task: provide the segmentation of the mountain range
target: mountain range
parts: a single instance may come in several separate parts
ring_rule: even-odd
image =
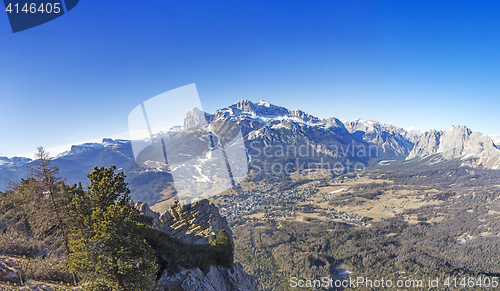
[[[347,165],[344,170],[349,170],[349,162],[361,163],[365,165],[377,164],[381,161],[400,161],[430,157],[429,163],[437,163],[451,160],[455,160],[466,166],[500,169],[500,136],[484,136],[463,126],[453,126],[446,131],[432,131],[424,132],[414,129],[407,129],[371,120],[358,119],[353,121],[340,120],[334,117],[323,119],[311,115],[301,110],[291,110],[262,101],[256,103],[246,100],[241,100],[212,114],[194,110],[187,114],[183,125],[173,128],[169,132],[161,133],[166,142],[167,151],[179,151],[195,137],[198,141],[195,152],[190,156],[201,159],[210,153],[209,147],[204,144],[209,141],[213,143],[212,136],[207,136],[205,127],[210,123],[212,131],[231,135],[235,128],[240,128],[244,140],[250,172],[266,170],[265,166],[274,163],[285,163],[296,160],[307,161],[309,165],[316,163],[326,163],[332,165]],[[86,174],[95,167],[116,165],[118,170],[125,172],[134,201],[142,201],[152,205],[169,198],[175,193],[171,172],[146,165],[158,163],[153,157],[158,149],[152,148],[145,151],[135,159],[130,140],[114,140],[105,138],[101,143],[88,143],[72,146],[70,150],[61,154],[54,158],[54,163],[59,166],[62,175],[70,183],[82,181],[85,186]],[[33,161],[27,158],[19,157],[9,158],[0,156],[0,190],[6,190],[5,180],[17,181],[26,176],[26,169]],[[301,169],[294,165],[289,170],[294,171]],[[225,142],[222,137],[217,143]]]

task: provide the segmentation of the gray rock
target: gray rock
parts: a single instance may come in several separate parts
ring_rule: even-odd
[[[443,133],[444,132],[432,130],[425,133],[417,142],[412,150],[408,155],[407,160],[417,157],[424,157],[438,152],[440,142],[440,138]]]
[[[218,208],[207,200],[203,199],[190,204],[182,205],[178,200],[164,213],[160,216],[156,223],[157,228],[171,235],[184,241],[184,242],[202,244],[208,243],[208,237],[212,234],[218,234],[220,230],[225,229],[231,236],[232,233],[226,219],[220,215]]]
[[[182,270],[181,272],[171,275],[165,272],[159,280],[159,284],[163,290],[175,290],[179,289],[187,291],[251,291],[258,290],[257,284],[254,278],[245,273],[241,264],[237,263],[232,268],[222,267],[216,267],[212,266],[207,274],[204,274],[200,269]]]
[[[344,123],[347,130],[356,138],[365,142],[378,145],[379,159],[404,159],[410,152],[414,146],[414,142],[418,139],[421,134],[418,130],[407,131],[402,128],[391,125],[383,124],[376,121],[370,120],[357,119],[350,122],[345,121]]]
[[[444,161],[448,160],[457,159],[461,161],[463,166],[479,167],[483,167],[491,169],[500,169],[500,150],[494,144],[490,136],[484,136],[478,132],[473,132],[465,126],[452,126],[445,132],[432,130],[424,134],[419,140],[406,159],[408,160],[419,157],[426,157],[432,155],[436,155],[440,158],[434,160],[440,160]]]
[[[216,206],[205,199],[194,202],[190,204],[183,204],[178,201],[174,202],[168,210],[161,215],[151,210],[146,203],[139,202],[134,205],[138,209],[142,215],[152,218],[154,222],[154,227],[184,241],[184,242],[202,244],[208,243],[208,237],[212,234],[217,235],[223,228],[229,235],[233,234],[225,218],[221,216]]]
[[[143,215],[151,218],[155,221],[156,221],[160,218],[160,214],[151,210],[148,205],[147,203],[139,202],[135,204],[135,208]]]
[[[216,206],[205,199],[188,204],[183,204],[177,201],[164,213],[161,215],[151,210],[146,203],[136,203],[135,206],[143,215],[151,217],[154,221],[152,226],[186,242],[201,244],[208,243],[208,237],[212,234],[217,234],[222,229],[226,230],[232,237],[232,232],[225,218],[221,216]],[[252,291],[257,290],[257,285],[253,277],[247,274],[239,263],[235,263],[233,267],[229,268],[221,266],[212,266],[206,275],[199,269],[184,269],[178,273],[172,274],[164,273],[158,283],[162,290],[208,291]]]
[[[493,135],[489,136],[492,140],[495,146],[500,149],[500,135]]]

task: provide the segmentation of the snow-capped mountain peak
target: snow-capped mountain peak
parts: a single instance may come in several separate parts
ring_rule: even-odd
[[[372,120],[368,120],[359,118],[355,120],[352,122],[356,124],[373,125],[376,124],[381,124],[377,121]]]
[[[57,155],[56,158],[59,158],[70,155],[78,155],[87,152],[101,150],[105,148],[114,148],[114,147],[128,143],[130,143],[131,142],[127,140],[117,139],[114,140],[110,138],[103,138],[102,142],[100,143],[85,143],[78,145],[72,145],[70,150],[68,151],[63,152]]]
[[[254,103],[248,100],[241,100],[225,109],[232,109],[233,113],[238,114],[238,110],[243,113],[250,113],[251,115],[255,115],[265,117],[272,117],[283,116],[288,114],[289,110],[283,107],[277,106],[270,103],[262,100],[257,103]]]
[[[261,106],[270,107],[271,107],[271,104],[270,103],[263,100],[259,100],[261,101],[258,101],[257,105]]]
[[[10,158],[6,157],[0,157],[0,166],[10,166],[19,167],[24,166],[33,160],[29,159],[31,158],[18,157],[14,157]]]

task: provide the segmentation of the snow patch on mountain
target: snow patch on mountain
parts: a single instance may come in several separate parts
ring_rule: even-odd
[[[88,152],[102,150],[106,148],[114,148],[121,145],[125,144],[130,143],[130,141],[121,139],[116,139],[114,140],[110,138],[103,138],[102,143],[86,143],[78,145],[73,145],[69,151],[63,152],[56,156],[58,158],[64,157],[70,155],[77,155]]]
[[[261,101],[258,101],[257,105],[262,106],[264,106],[270,108],[271,106],[271,104],[270,103],[263,100],[259,100]]]
[[[376,121],[363,119],[359,118],[353,121],[354,124],[370,126],[371,125],[380,125],[380,123]]]
[[[311,115],[306,112],[297,109],[291,110],[286,109],[286,108],[274,105],[262,100],[256,103],[246,100],[241,100],[224,109],[217,110],[215,117],[217,119],[236,118],[240,121],[254,121],[259,123],[262,125],[266,125],[272,122],[274,123],[270,126],[275,126],[275,128],[279,128],[281,126],[276,126],[276,121],[293,123],[306,125],[307,126],[313,126],[324,125],[324,120]]]
[[[14,157],[10,158],[6,157],[0,157],[0,167],[6,167],[10,166],[17,167],[21,167],[26,165],[31,162],[32,162],[32,159],[28,158],[20,157]]]
[[[408,127],[410,128],[406,128],[405,130],[410,133],[420,134],[420,135],[424,134],[424,131],[421,130],[414,127]]]

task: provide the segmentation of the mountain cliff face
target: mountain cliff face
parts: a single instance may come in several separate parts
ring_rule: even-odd
[[[219,214],[218,208],[207,200],[200,200],[189,204],[182,204],[177,201],[166,211],[162,214],[152,211],[146,203],[137,202],[136,207],[143,215],[153,218],[153,226],[159,230],[163,231],[185,242],[190,243],[203,244],[208,243],[208,237],[212,234],[217,234],[222,228],[232,236],[231,230],[227,223],[226,219]],[[250,291],[257,290],[257,284],[253,277],[244,272],[243,268],[240,263],[237,263],[231,268],[220,266],[212,266],[206,275],[199,269],[184,269],[179,272],[174,274],[170,274],[165,271],[162,275],[159,281],[165,290],[214,291]]]
[[[406,157],[412,149],[414,145],[414,141],[419,137],[420,133],[416,131],[409,132],[401,128],[390,125],[382,124],[376,121],[359,119],[349,122],[345,121],[344,124],[348,131],[356,138],[372,144],[375,144],[379,146],[379,157],[386,159],[402,159]]]
[[[462,165],[477,167],[479,166],[492,169],[500,169],[500,150],[494,144],[491,138],[482,134],[477,132],[473,132],[465,126],[451,126],[446,132],[438,131],[430,131],[425,133],[419,140],[408,156],[407,160],[419,157],[424,157],[432,155],[437,155],[436,161],[458,159],[462,161]]]
[[[305,112],[298,110],[289,110],[283,107],[277,106],[261,100],[257,104],[247,100],[241,100],[224,109],[217,110],[213,117],[213,120],[231,120],[240,124],[243,133],[246,137],[251,131],[257,131],[264,128],[272,128],[276,129],[281,127],[290,128],[288,125],[295,124],[301,126],[322,126],[326,123],[324,121]],[[251,136],[256,136],[260,134],[255,133]],[[330,124],[330,127],[334,124]],[[339,126],[343,128],[343,125]]]
[[[190,129],[195,128],[201,125],[207,124],[211,117],[212,116],[202,111],[197,108],[194,108],[194,109],[188,112],[185,117],[184,122],[183,129]]]
[[[425,133],[417,142],[407,158],[407,159],[411,159],[417,157],[424,157],[438,152],[440,144],[440,139],[443,132],[441,131],[430,130],[430,131]]]
[[[224,229],[228,234],[232,235],[231,230],[227,223],[226,219],[219,214],[218,208],[207,200],[203,199],[194,202],[190,204],[182,204],[177,200],[162,214],[152,211],[146,203],[139,203],[135,206],[142,214],[154,219],[154,227],[184,241],[189,243],[204,244],[208,243],[208,237],[212,234],[218,234],[220,230]]]
[[[231,120],[239,125],[245,138],[245,142],[254,163],[265,161],[270,162],[282,159],[294,160],[298,159],[314,163],[322,162],[333,163],[343,163],[348,160],[367,162],[371,159],[383,159],[378,155],[401,156],[401,154],[393,152],[395,148],[402,147],[406,149],[412,145],[405,141],[405,145],[396,145],[382,149],[373,150],[378,144],[369,139],[359,138],[350,132],[343,122],[336,118],[321,119],[299,110],[289,110],[283,107],[276,106],[264,101],[253,103],[247,100],[241,100],[226,108],[217,111],[213,117],[214,123],[218,120]],[[296,149],[303,148],[306,154],[298,154]],[[371,146],[372,153],[366,150]],[[397,143],[404,139],[393,141]]]
[[[494,136],[490,136],[490,137],[492,140],[495,146],[500,149],[500,135],[492,135]]]

